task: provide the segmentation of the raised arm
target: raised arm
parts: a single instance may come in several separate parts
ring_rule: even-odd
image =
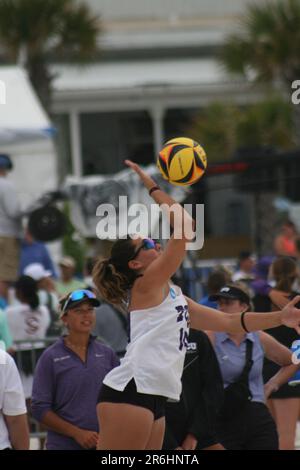
[[[169,218],[170,224],[174,231],[173,235],[168,242],[161,256],[152,263],[146,270],[143,276],[139,281],[139,289],[142,290],[144,285],[148,290],[150,286],[154,288],[160,286],[170,279],[170,278],[177,270],[185,257],[186,247],[186,243],[190,241],[194,238],[194,234],[193,229],[194,225],[192,217],[185,211],[183,207],[161,189],[157,189],[151,193],[151,197],[161,208]],[[132,170],[136,172],[149,192],[157,186],[154,180],[136,164],[128,160],[124,161]]]
[[[241,321],[241,316],[242,312],[237,314],[231,314],[225,313],[200,305],[191,299],[186,297],[188,304],[191,323],[191,327],[196,329],[203,330],[222,331],[230,333],[239,333],[245,331]],[[244,317],[244,323],[248,331],[258,331],[276,327],[283,324],[288,327],[293,328],[300,334],[300,310],[294,307],[300,300],[300,296],[297,296],[286,305],[282,311],[267,313],[247,312]]]

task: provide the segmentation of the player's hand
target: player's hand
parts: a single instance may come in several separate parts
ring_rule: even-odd
[[[84,430],[79,428],[74,437],[76,441],[79,445],[85,449],[90,449],[95,448],[97,447],[98,439],[98,433],[97,433],[93,431]]]
[[[300,333],[300,310],[294,306],[300,302],[300,295],[297,295],[294,299],[287,304],[281,312],[280,317],[281,315],[281,323],[286,326],[292,328],[296,330],[299,335]]]
[[[181,445],[182,449],[185,450],[195,450],[198,442],[195,436],[194,435],[189,433],[184,440]]]
[[[148,190],[152,188],[154,186],[156,186],[156,184],[154,180],[137,164],[133,162],[130,160],[125,160],[125,162],[124,163],[136,173],[140,178]]]
[[[272,393],[277,391],[279,387],[278,386],[275,382],[274,384],[271,380],[265,384],[264,387],[265,398],[268,399]]]

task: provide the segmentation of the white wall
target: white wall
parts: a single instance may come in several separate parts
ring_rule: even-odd
[[[250,0],[122,0],[85,0],[98,14],[101,14],[104,21],[109,21],[135,19],[153,19],[182,18],[209,17],[215,17],[222,18],[225,16],[232,16],[239,15],[244,11],[246,6]]]

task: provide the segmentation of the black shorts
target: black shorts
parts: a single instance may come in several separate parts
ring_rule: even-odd
[[[123,391],[118,391],[110,387],[103,384],[100,392],[98,398],[98,403],[102,402],[119,403],[124,403],[142,407],[147,409],[151,411],[154,416],[154,420],[157,420],[165,416],[165,406],[167,398],[162,396],[156,395],[145,394],[137,392],[136,385],[133,378],[127,385]]]

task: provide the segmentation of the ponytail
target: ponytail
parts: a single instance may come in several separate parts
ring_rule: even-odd
[[[130,237],[118,240],[113,246],[111,253],[111,257],[107,259],[98,260],[93,269],[93,281],[98,290],[101,297],[108,303],[123,307],[128,303],[129,296],[129,292],[132,287],[134,282],[139,275],[133,270],[129,268],[128,264],[134,255],[135,248]]]
[[[282,277],[281,280],[280,278],[276,284],[276,289],[281,291],[290,293],[292,291],[292,287],[294,282],[296,278],[296,276],[292,276],[290,277]]]
[[[123,304],[127,302],[128,295],[128,291],[130,287],[127,280],[125,276],[118,272],[117,272],[116,268],[112,265],[109,259],[105,259],[97,262],[93,270],[93,280],[99,292],[101,297],[107,302],[113,304]]]
[[[32,310],[36,310],[39,306],[40,302],[39,303],[38,289],[37,284],[35,280],[28,276],[22,275],[17,281],[15,285],[15,286],[17,293],[21,294],[22,298],[22,301],[29,305]]]
[[[295,261],[291,258],[285,257],[276,259],[271,266],[271,272],[276,282],[276,289],[289,293],[292,291],[292,287],[294,282],[297,277],[297,266]]]
[[[32,295],[28,296],[28,305],[32,308],[30,309],[35,310],[39,307],[40,301],[39,303],[39,298],[37,293],[33,293]]]

